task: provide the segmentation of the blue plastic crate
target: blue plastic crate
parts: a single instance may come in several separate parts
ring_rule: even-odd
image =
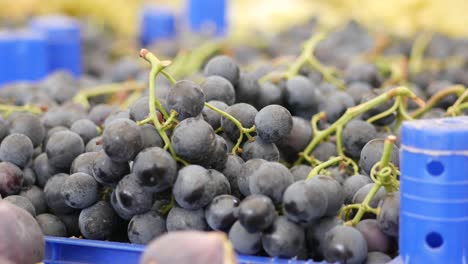
[[[145,246],[125,243],[111,242],[69,238],[46,237],[46,249],[44,263],[49,264],[87,264],[91,263],[96,264],[106,264],[110,263],[117,264],[126,264],[139,263],[139,259],[144,250]],[[277,258],[258,257],[254,256],[238,255],[238,260],[239,264],[263,264],[267,263],[284,264],[318,264],[318,262],[281,259]]]

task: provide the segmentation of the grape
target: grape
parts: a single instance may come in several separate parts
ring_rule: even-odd
[[[140,127],[141,131],[142,141],[142,149],[153,147],[163,147],[164,145],[163,141],[161,137],[154,126],[149,124],[145,124]]]
[[[243,146],[242,158],[246,161],[252,159],[263,159],[269,161],[279,161],[279,151],[274,143],[268,143],[258,137],[254,137],[256,138],[252,141],[246,142]]]
[[[171,187],[175,180],[177,173],[177,164],[170,154],[163,149],[158,147],[153,147],[142,150],[136,157],[132,167],[132,173],[135,174],[137,181],[146,191],[153,192],[159,192]]]
[[[116,225],[116,215],[109,203],[104,201],[100,201],[89,207],[82,210],[79,216],[79,225],[80,231],[86,239],[103,240],[109,238],[115,229]]]
[[[5,196],[19,193],[21,189],[22,184],[23,180],[23,172],[15,165],[11,163],[7,162],[0,162],[0,195]]]
[[[225,166],[222,172],[228,180],[230,184],[231,190],[231,194],[236,197],[240,199],[242,195],[239,188],[238,181],[239,176],[241,172],[242,167],[244,163],[244,161],[239,157],[237,155],[229,154],[225,163]]]
[[[289,162],[292,162],[298,158],[297,152],[298,153],[304,150],[312,138],[312,130],[309,122],[299,117],[293,116],[292,119],[292,128],[289,133],[277,142],[276,144],[281,152],[285,155],[285,159]]]
[[[350,108],[354,106],[354,100],[351,96],[346,93],[341,91],[336,92],[332,93],[326,97],[326,100],[321,101],[319,107],[319,111],[326,113],[327,122],[332,123],[339,119],[346,111],[349,107]]]
[[[345,263],[354,264],[359,264],[365,261],[368,252],[366,241],[364,237],[356,228],[344,225],[338,225],[327,232],[325,237],[324,246],[324,255],[327,262],[333,263],[339,261]]]
[[[57,173],[59,173],[57,169],[50,166],[49,165],[47,155],[46,153],[42,153],[34,159],[33,163],[33,167],[35,174],[36,172],[37,180],[37,185],[40,187],[44,187],[46,183],[49,179],[50,178]]]
[[[0,243],[0,260],[5,259],[12,263],[38,263],[43,261],[45,249],[44,237],[38,224],[34,218],[26,211],[8,202],[0,201],[0,215],[2,216],[0,219]]]
[[[174,150],[179,157],[189,162],[197,164],[205,164],[210,162],[211,154],[216,150],[216,141],[215,134],[211,126],[201,118],[187,118],[179,123],[174,130],[171,139]]]
[[[28,137],[31,141],[34,147],[39,146],[42,142],[46,134],[45,128],[38,117],[30,113],[19,113],[13,120],[10,126],[10,133],[15,134],[22,134]],[[1,135],[0,138],[4,138]]]
[[[378,69],[374,64],[368,63],[362,64],[352,64],[346,68],[344,77],[347,83],[359,82],[363,82],[368,84],[374,87],[380,87],[382,81],[382,77]]]
[[[239,68],[235,61],[231,58],[227,56],[223,55],[219,55],[210,59],[206,64],[204,68],[204,76],[210,76],[215,75],[223,77],[229,81],[232,85],[236,86],[239,80]]]
[[[98,201],[99,197],[99,188],[98,184],[94,178],[88,174],[82,172],[78,172],[71,175],[65,180],[61,188],[61,193],[67,205],[73,208],[77,208],[81,209],[86,208]]]
[[[11,195],[6,197],[2,200],[7,201],[23,209],[29,213],[34,217],[36,216],[36,211],[34,206],[29,199],[19,195]]]
[[[76,92],[78,87],[78,83],[71,74],[70,72],[62,70],[50,74],[40,84],[42,88],[46,91],[48,95],[55,99],[59,103],[63,103],[68,100],[72,99]]]
[[[136,122],[139,121],[143,120],[149,116],[149,96],[143,96],[130,105],[129,109],[129,113],[130,119]]]
[[[378,162],[379,162],[382,156],[384,147],[384,143],[385,139],[381,138],[377,138],[368,142],[362,149],[359,161],[359,166],[363,171],[369,175],[373,166]],[[391,155],[390,162],[397,167],[399,167],[399,149],[394,145]]]
[[[25,168],[23,171],[23,181],[22,186],[23,188],[27,188],[30,187],[36,183],[36,176],[34,170],[30,168]]]
[[[449,81],[445,80],[437,80],[439,81],[434,81],[430,83],[426,89],[427,92],[429,96],[432,96],[438,92],[444,89],[453,85],[454,84]],[[436,105],[436,107],[446,109],[454,104],[458,97],[454,94],[450,94],[450,95],[443,97]]]
[[[211,153],[211,158],[208,165],[204,165],[206,166],[220,171],[224,169],[225,164],[227,160],[228,152],[228,147],[226,141],[222,136],[216,135],[216,147],[213,153]]]
[[[246,230],[238,220],[232,226],[230,230],[228,235],[230,240],[233,245],[234,249],[238,252],[242,254],[250,254],[250,255],[258,253],[262,247],[261,239],[262,239],[262,232],[251,233]]]
[[[299,181],[304,180],[308,177],[308,175],[312,169],[312,167],[311,166],[300,164],[302,165],[297,165],[292,167],[290,170],[290,171],[293,176],[295,182]]]
[[[254,73],[248,72],[241,72],[239,78],[238,85],[235,86],[236,102],[238,103],[243,102],[251,104],[255,104],[259,100],[258,96],[260,92],[260,86],[258,82],[258,78]]]
[[[335,144],[331,142],[326,141],[317,145],[317,146],[312,152],[313,157],[319,160],[320,161],[326,161],[332,157],[333,157],[338,155],[337,150],[337,148]]]
[[[262,195],[257,194],[248,196],[243,200],[241,202],[237,214],[239,221],[246,230],[251,233],[259,232],[265,230],[271,226],[277,216],[274,205],[269,197]]]
[[[292,128],[293,122],[291,115],[287,109],[279,105],[270,105],[263,108],[259,111],[255,117],[255,124],[257,131],[258,136],[264,141],[268,143],[276,142],[289,134]]]
[[[126,162],[116,162],[111,159],[104,151],[100,151],[95,158],[93,164],[93,173],[92,175],[98,183],[108,186],[114,186],[118,183],[121,178],[130,172],[129,164]]]
[[[169,110],[174,110],[178,113],[177,120],[183,120],[191,117],[195,117],[199,115],[204,107],[205,99],[205,95],[200,87],[196,83],[186,80],[176,82],[169,91],[166,100],[167,106]]]
[[[213,76],[208,76],[200,86],[205,95],[206,101],[216,100],[221,101],[228,105],[234,104],[235,100],[235,91],[232,83],[228,80],[220,76],[212,75]]]
[[[396,192],[389,194],[384,198],[380,202],[378,206],[380,208],[380,212],[377,217],[378,224],[384,233],[390,236],[397,237],[399,233],[399,223],[400,201],[400,192]]]
[[[224,234],[217,232],[208,233],[195,231],[181,231],[179,232],[173,232],[162,236],[152,242],[145,251],[139,262],[141,264],[167,264],[180,263],[203,264],[209,263],[212,264],[236,263],[235,255],[231,245]]]
[[[250,178],[257,170],[260,166],[261,165],[266,162],[268,162],[262,159],[252,159],[250,160],[249,160],[243,164],[239,175],[237,180],[239,189],[241,193],[245,196],[247,196],[251,194],[250,188],[249,185]]]
[[[79,135],[82,139],[85,145],[93,138],[99,136],[99,130],[97,126],[91,120],[87,119],[81,119],[76,121],[71,125],[70,130],[75,133]]]
[[[112,67],[109,72],[108,70],[109,75],[108,78],[113,82],[122,82],[135,79],[137,76],[141,68],[141,64],[134,57],[124,56],[116,61],[112,66]]]
[[[90,140],[89,141],[86,145],[85,150],[87,152],[101,152],[99,151],[103,150],[102,141],[102,137],[100,136],[98,137],[96,137]],[[143,128],[141,129],[143,130]],[[143,133],[143,131],[141,132]]]
[[[103,125],[107,117],[112,113],[118,110],[117,106],[105,104],[98,104],[91,108],[91,109],[88,115],[88,119],[92,121],[97,125],[99,126]]]
[[[131,220],[131,219],[135,214],[130,207],[130,209],[125,208],[122,204],[117,201],[116,193],[115,190],[111,193],[110,200],[110,202],[112,207],[119,217],[125,220]]]
[[[371,140],[377,137],[377,132],[374,126],[367,122],[360,120],[356,119],[347,123],[343,131],[343,135],[342,139],[344,144],[346,154],[351,158],[356,159],[360,157],[361,151],[364,146]]]
[[[136,124],[136,123],[128,119],[116,119],[107,125],[104,131],[102,138],[103,146],[104,150],[109,157],[114,161],[119,162],[124,162],[129,161],[134,159],[134,158],[142,148],[143,144],[140,129]]]
[[[344,199],[344,203],[346,204],[350,204],[356,192],[361,188],[367,184],[372,183],[372,180],[367,176],[357,174],[359,175],[354,175],[346,179],[343,184]]]
[[[36,214],[38,215],[46,212],[47,210],[47,206],[44,193],[40,188],[34,185],[25,190],[23,190],[18,194],[26,198],[31,202],[35,209]]]
[[[327,194],[323,188],[311,181],[299,180],[288,186],[284,193],[283,200],[283,210],[288,219],[299,224],[308,223],[323,216],[327,212],[328,204],[328,199]]]
[[[118,119],[126,119],[130,120],[130,115],[129,110],[119,110],[112,113],[106,118],[104,124],[102,125],[106,128],[114,121]]]
[[[366,120],[373,116],[374,116],[383,112],[391,108],[394,103],[394,100],[389,100],[373,108],[362,114],[362,119]],[[379,126],[383,126],[390,125],[395,119],[395,114],[393,113],[386,117],[373,122],[374,125]],[[374,89],[367,93],[362,96],[361,100],[361,104],[369,101],[377,97],[381,92],[380,90],[380,92]]]
[[[69,128],[75,121],[80,119],[85,118],[85,114],[81,112],[75,111],[64,106],[56,107],[50,109],[42,115],[42,122],[45,128],[48,129],[59,126],[61,126]]]
[[[307,115],[303,118],[309,119],[316,113],[318,109],[318,105],[321,95],[312,82],[305,77],[301,76],[294,76],[286,81],[286,97],[287,103],[292,114],[296,115],[299,113],[307,111]]]
[[[336,215],[342,206],[344,202],[344,198],[343,189],[340,183],[336,180],[329,176],[325,175],[317,175],[310,180],[312,184],[318,185],[320,188],[324,190],[327,197],[328,205],[326,210],[325,215],[330,215],[328,216]]]
[[[271,198],[274,204],[278,204],[282,202],[283,194],[287,187],[293,183],[293,177],[289,170],[283,165],[279,163],[273,162],[265,162],[259,166],[249,179],[249,189],[252,194],[262,194],[267,196]]]
[[[70,175],[71,174],[79,172],[85,173],[89,175],[93,175],[93,166],[94,160],[98,157],[99,153],[97,152],[86,152],[82,154],[81,154],[75,158],[71,165],[70,171]]]
[[[362,99],[363,95],[371,91],[372,89],[371,85],[365,82],[351,82],[347,87],[346,92],[353,98],[354,102],[356,105],[360,103]]]
[[[0,117],[0,143],[9,133],[9,128],[7,123],[4,119]]]
[[[33,145],[30,139],[26,136],[22,134],[11,134],[4,138],[0,145],[0,159],[5,162],[10,162],[23,169],[31,160],[33,153]]]
[[[215,197],[207,207],[205,210],[205,217],[208,224],[213,230],[218,230],[227,232],[231,227],[237,219],[236,214],[238,207],[240,202],[238,198],[230,195],[223,194]]]
[[[169,212],[167,216],[166,223],[166,227],[169,232],[181,230],[197,230],[204,231],[209,230],[209,226],[208,226],[204,217],[204,210],[202,209],[194,210],[190,210],[184,209],[180,207],[174,206]]]
[[[359,189],[358,190],[353,197],[352,202],[355,203],[362,203],[367,195],[373,187],[374,187],[375,183],[370,183],[365,185]],[[377,192],[371,201],[369,202],[369,206],[373,208],[376,208],[381,200],[385,198],[386,193],[384,188],[382,186]]]
[[[205,121],[211,125],[211,126],[214,130],[218,129],[221,125],[221,115],[216,112],[205,106],[202,111],[202,115]],[[228,105],[225,103],[221,101],[212,100],[207,103],[223,111],[227,109]]]
[[[322,93],[322,94],[327,96],[334,93],[339,91],[339,88],[335,85],[330,83],[324,82],[319,82],[312,80],[311,80],[312,82],[320,84],[318,86],[319,91]]]
[[[281,87],[270,82],[265,82],[261,84],[260,85],[260,95],[258,96],[258,100],[256,103],[257,107],[261,108],[266,107],[266,106],[275,104],[276,105],[283,105],[285,100],[284,98],[285,96],[284,88],[283,90]]]
[[[65,198],[62,196],[61,189],[67,179],[69,175],[64,173],[60,173],[55,175],[48,180],[44,188],[44,193],[47,205],[51,210],[54,214],[63,213],[72,213],[75,209],[67,205]]]
[[[152,207],[153,201],[151,193],[145,191],[138,183],[135,174],[129,174],[120,180],[115,189],[116,199],[119,206],[128,211],[131,215],[141,214],[149,211]]]
[[[215,196],[228,192],[222,192],[227,190],[220,189],[217,185],[222,183],[216,178],[218,177],[214,171],[206,169],[198,165],[190,165],[179,170],[175,184],[174,183],[173,194],[175,199],[180,206],[186,209],[193,210],[201,209],[210,203]],[[229,184],[226,178],[221,174],[225,181],[224,184]]]
[[[73,236],[77,237],[81,236],[81,233],[79,227],[79,213],[81,212],[74,212],[76,213],[66,214],[60,214],[56,215],[62,222],[66,227],[67,233],[69,236]]]
[[[387,255],[381,252],[369,252],[367,256],[366,262],[363,264],[377,264],[388,263],[393,260]]]
[[[133,216],[128,225],[128,237],[131,243],[138,244],[148,244],[152,240],[160,236],[166,232],[166,220],[160,215],[154,211],[146,212],[148,213]]]
[[[67,237],[67,230],[65,224],[56,216],[52,214],[44,213],[44,214],[37,215],[36,220],[39,224],[44,235],[47,236],[63,237]]]
[[[389,253],[391,248],[391,243],[392,243],[391,239],[380,230],[377,220],[373,219],[364,219],[359,222],[356,227],[362,234],[366,240],[368,249],[369,252],[373,251],[377,251],[385,253]]]
[[[319,219],[308,226],[306,230],[306,236],[307,246],[310,256],[316,261],[322,261],[324,258],[324,252],[325,234],[330,230],[339,225],[343,225],[343,220],[340,219],[334,216],[324,217]]]
[[[79,135],[73,132],[69,131],[60,131],[55,133],[51,136],[47,142],[46,149],[49,165],[56,168],[66,171],[68,171],[74,159],[79,155],[84,152],[84,145],[83,141]]]
[[[247,128],[251,128],[255,123],[255,117],[258,112],[253,106],[245,103],[237,103],[228,107],[225,112],[229,114],[235,118],[241,123],[243,127]],[[221,120],[221,125],[223,130],[231,141],[236,142],[240,135],[239,129],[235,125],[232,121],[227,118],[223,116]]]
[[[305,244],[305,234],[303,229],[299,226],[287,220],[287,218],[283,216],[279,216],[274,222],[270,229],[264,232],[262,238],[262,243],[263,247],[270,257],[281,257],[290,258],[298,255]]]

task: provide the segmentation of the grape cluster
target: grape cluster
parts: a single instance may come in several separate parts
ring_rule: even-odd
[[[0,121],[0,194],[5,202],[0,202],[0,211],[8,209],[6,201],[23,209],[35,219],[44,235],[118,241],[145,244],[160,238],[143,257],[143,263],[164,260],[171,248],[197,242],[199,231],[217,231],[225,233],[236,252],[244,254],[345,263],[381,263],[396,256],[399,218],[399,142],[392,134],[398,135],[401,121],[447,114],[466,114],[468,96],[463,79],[449,70],[466,72],[466,68],[447,69],[434,72],[421,68],[400,76],[381,60],[385,53],[407,54],[395,41],[378,54],[369,54],[369,62],[356,63],[352,58],[369,50],[367,32],[353,22],[342,30],[330,33],[326,39],[317,29],[311,38],[292,29],[278,36],[286,40],[277,46],[268,46],[266,54],[277,56],[304,42],[303,49],[298,58],[287,65],[275,63],[246,66],[237,60],[242,54],[214,56],[207,60],[198,75],[174,79],[169,61],[162,61],[148,50],[142,50],[139,55],[152,66],[150,73],[129,57],[117,62],[110,80],[126,82],[83,89],[90,82],[73,80],[66,72],[56,72],[38,85],[16,84],[0,89],[0,96],[16,103],[3,107],[5,114]],[[214,236],[195,246],[201,250],[222,247],[226,237]],[[188,230],[193,231],[181,245],[181,237],[169,238],[164,234]],[[129,77],[149,81],[149,85],[128,81]],[[124,91],[138,97],[127,96],[123,101],[117,97]],[[420,98],[434,98],[425,106]],[[48,109],[35,109],[30,105],[45,105]],[[413,88],[394,85],[409,82]],[[206,254],[200,263],[211,257],[224,257]],[[0,219],[0,231],[4,224]]]

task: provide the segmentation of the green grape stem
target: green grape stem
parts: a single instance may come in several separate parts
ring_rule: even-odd
[[[336,157],[333,157],[326,161],[321,163],[312,169],[308,175],[306,179],[307,180],[309,180],[316,176],[320,174],[322,170],[326,169],[326,168],[334,165],[344,160],[344,157],[340,156]]]
[[[465,90],[456,101],[454,104],[447,109],[446,115],[455,116],[459,115],[461,111],[462,110],[468,107],[468,103],[463,103],[467,98],[468,100],[468,89],[465,89]]]
[[[421,107],[412,113],[411,112],[411,117],[415,118],[415,119],[420,117],[430,110],[440,101],[444,98],[452,94],[457,94],[455,95],[461,96],[464,92],[466,89],[464,86],[460,85],[453,85],[441,90],[433,95],[427,102],[425,106]]]
[[[40,114],[44,111],[39,107],[31,105],[18,106],[14,105],[0,104],[0,111],[3,112],[4,112],[4,117],[6,118],[11,114],[14,112],[29,112],[33,114]]]

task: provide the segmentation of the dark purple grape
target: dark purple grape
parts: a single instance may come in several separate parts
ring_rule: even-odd
[[[339,225],[343,224],[342,220],[334,216],[329,217],[324,217],[319,219],[308,226],[306,230],[306,234],[307,248],[309,252],[311,258],[312,258],[316,261],[324,261],[324,252],[325,234],[330,230]]]
[[[61,214],[55,215],[63,222],[66,227],[67,233],[69,236],[73,236],[78,237],[82,235],[80,230],[79,227],[79,216],[80,212],[73,212],[75,213],[67,214]]]
[[[34,159],[33,163],[33,167],[35,174],[36,172],[37,180],[37,185],[40,187],[44,187],[46,183],[51,177],[59,172],[56,168],[51,167],[48,162],[47,154],[46,153],[42,153]]]
[[[103,125],[107,117],[112,113],[118,110],[118,107],[113,105],[103,104],[99,104],[93,107],[92,107],[88,115],[88,118],[95,123],[95,124],[99,126]]]
[[[351,82],[347,87],[346,92],[353,98],[354,102],[356,105],[360,103],[362,99],[363,95],[371,91],[372,90],[372,86],[369,84],[365,82]]]
[[[169,110],[174,110],[178,113],[177,120],[183,120],[187,118],[194,117],[198,116],[201,112],[204,106],[205,100],[205,95],[199,85],[191,81],[183,80],[179,81],[172,86],[166,98],[166,103]]]
[[[92,176],[94,177],[96,181],[104,185],[115,186],[120,180],[124,176],[130,172],[130,168],[128,162],[116,162],[111,159],[104,151],[100,151],[95,158],[93,164],[93,172]]]
[[[279,162],[280,154],[278,149],[274,143],[268,143],[258,137],[254,137],[253,141],[249,141],[244,144],[242,150],[242,158],[246,161],[252,159],[263,159],[269,161],[274,161]]]
[[[244,228],[239,221],[236,221],[231,228],[228,235],[230,240],[233,245],[234,249],[239,253],[252,255],[258,253],[262,248],[262,232],[250,233]]]
[[[30,162],[33,155],[33,145],[30,139],[26,136],[22,134],[11,134],[4,138],[0,145],[0,160],[12,163],[21,168],[23,168]]]
[[[379,227],[377,220],[373,219],[364,219],[359,222],[356,227],[362,234],[366,240],[368,249],[369,252],[374,251],[378,251],[384,253],[390,253],[392,240],[387,235],[383,233]]]
[[[344,203],[346,204],[350,204],[356,192],[361,188],[367,184],[372,183],[372,180],[368,176],[357,174],[359,175],[354,175],[346,179],[343,184],[344,199]]]
[[[258,136],[265,142],[269,143],[276,142],[280,140],[284,137],[288,135],[292,129],[293,123],[292,117],[289,111],[285,108],[279,105],[270,105],[263,108],[259,111],[255,117],[255,124]]]
[[[266,107],[266,106],[275,104],[276,105],[283,105],[285,100],[285,91],[281,86],[273,84],[274,83],[269,82],[265,82],[261,84],[260,85],[260,94],[257,99],[256,106],[260,108]]]
[[[167,216],[166,223],[167,230],[170,232],[184,230],[194,230],[205,231],[209,230],[209,226],[207,224],[204,215],[204,209],[194,210],[190,210],[184,209],[180,207],[174,206],[169,212]]]
[[[71,131],[60,131],[55,133],[51,136],[47,142],[46,149],[49,165],[55,168],[65,171],[69,171],[71,165],[74,159],[79,155],[84,152],[84,145],[83,141],[79,135]]]
[[[22,185],[23,189],[26,188],[28,188],[32,186],[36,183],[36,175],[33,169],[28,167],[23,170],[23,183]]]
[[[312,129],[310,123],[304,119],[294,116],[292,118],[292,128],[290,132],[284,137],[276,143],[280,151],[284,154],[285,158],[288,162],[292,162],[299,158],[297,154],[305,149],[312,138]]]
[[[309,119],[316,113],[318,109],[318,105],[322,96],[320,92],[312,82],[305,77],[301,76],[296,76],[289,79],[286,83],[286,96],[287,104],[289,108],[293,115],[300,115],[304,118]],[[302,116],[305,112],[306,114]]]
[[[356,228],[344,225],[338,225],[326,233],[324,244],[324,252],[325,260],[331,263],[340,262],[352,264],[359,264],[364,262],[367,256],[368,249],[366,241],[364,237]]]
[[[23,209],[29,213],[34,217],[36,216],[36,211],[34,206],[28,198],[18,195],[11,195],[6,197],[2,200],[7,201]]]
[[[121,219],[127,220],[131,220],[131,218],[135,215],[131,209],[128,209],[118,202],[117,199],[115,189],[111,194],[110,199],[110,203],[112,207],[117,214]]]
[[[102,141],[102,137],[100,136],[92,139],[86,144],[85,151],[88,152],[99,152],[103,150]],[[143,128],[142,129],[143,131]]]
[[[270,227],[274,221],[277,216],[274,205],[269,197],[262,195],[255,194],[247,197],[240,203],[237,214],[239,221],[242,225],[248,232],[253,233],[263,231]]]
[[[13,164],[8,162],[0,162],[0,195],[5,196],[16,194],[20,192],[23,181],[23,173],[20,168]]]
[[[265,162],[259,166],[249,179],[249,189],[252,194],[262,194],[267,196],[271,198],[274,204],[280,204],[283,198],[283,194],[287,187],[293,183],[293,177],[289,170],[283,165],[279,163],[275,162]]]
[[[80,136],[85,144],[87,144],[91,139],[96,137],[99,136],[99,129],[96,124],[94,124],[91,120],[87,119],[81,119],[76,121],[71,125],[70,130],[74,132]]]
[[[54,127],[61,126],[69,128],[75,121],[86,117],[85,113],[71,109],[65,106],[61,106],[59,107],[55,107],[48,110],[42,117],[42,123],[46,129],[50,129]]]
[[[332,157],[336,156],[338,155],[337,150],[337,148],[335,144],[331,142],[326,141],[317,145],[317,146],[312,152],[312,154],[314,158],[319,160],[320,161],[326,161]]]
[[[130,119],[136,122],[143,120],[149,116],[149,96],[143,96],[130,105],[129,110]]]
[[[67,205],[65,198],[62,196],[61,189],[67,179],[70,175],[63,173],[59,173],[50,178],[47,182],[44,188],[44,193],[47,205],[51,210],[54,214],[67,213],[72,213],[75,209]]]
[[[352,64],[346,69],[344,77],[347,83],[360,82],[368,83],[374,87],[380,87],[381,83],[382,83],[383,79],[377,67],[370,63],[366,63],[362,64]]]
[[[34,147],[38,146],[42,143],[46,133],[45,129],[40,120],[37,116],[30,113],[19,113],[13,120],[10,126],[10,133],[22,134],[28,137],[31,141]]]
[[[310,179],[311,184],[317,185],[320,189],[324,190],[327,197],[327,209],[324,215],[330,216],[337,215],[338,212],[343,205],[344,201],[344,196],[343,189],[341,185],[338,181],[331,177],[326,175],[317,175]]]
[[[359,166],[366,174],[370,175],[371,170],[374,165],[381,160],[382,154],[383,154],[384,144],[385,139],[381,138],[377,138],[368,142],[362,149],[359,161]],[[397,167],[399,167],[399,150],[397,146],[394,146],[391,155],[390,162]]]
[[[238,198],[230,195],[223,194],[215,197],[207,207],[205,210],[205,217],[208,224],[213,230],[218,230],[228,232],[231,227],[237,219],[236,214],[240,202]]]
[[[47,205],[44,192],[38,187],[34,185],[30,187],[28,188],[30,189],[23,190],[18,194],[28,199],[33,205],[35,209],[36,214],[38,215],[46,212],[47,210]]]
[[[362,203],[372,188],[374,187],[375,183],[370,183],[365,185],[358,190],[353,197],[352,202],[355,203]],[[377,192],[373,198],[369,203],[369,207],[375,208],[377,207],[379,203],[386,195],[385,189],[382,186]]]
[[[79,227],[81,232],[85,238],[89,239],[100,240],[104,240],[109,238],[115,230],[116,226],[117,216],[108,202],[100,201],[95,204],[87,208],[82,210],[79,216]]]
[[[133,216],[128,225],[128,237],[131,243],[138,244],[147,244],[154,239],[162,235],[166,232],[166,220],[161,215],[154,211],[146,212],[148,213]]]
[[[163,147],[164,145],[163,141],[161,137],[154,126],[149,124],[145,124],[140,127],[141,128],[142,144],[142,149],[153,147]]]
[[[220,76],[212,75],[213,76],[208,76],[200,86],[205,95],[206,101],[216,100],[221,101],[229,105],[234,104],[235,100],[235,91],[232,83],[228,80]]]
[[[350,157],[357,160],[360,156],[362,148],[371,140],[377,138],[377,132],[375,127],[367,122],[360,120],[356,119],[347,123],[343,131],[342,141],[345,149],[345,153]]]
[[[76,92],[77,92],[78,84],[77,80],[72,76],[70,72],[64,70],[60,70],[53,73],[49,75],[40,83],[41,89],[42,89],[59,103],[63,103],[68,100],[72,99]]]
[[[102,138],[103,146],[104,150],[109,157],[114,161],[119,162],[124,162],[129,161],[134,159],[143,146],[142,138],[140,128],[136,124],[136,123],[128,119],[116,119],[107,125],[104,131]]]
[[[239,80],[239,67],[235,61],[231,58],[227,56],[223,55],[219,55],[210,59],[205,66],[203,71],[205,76],[210,76],[215,75],[223,77],[229,81],[232,85],[236,86]]]
[[[295,183],[296,181],[305,180],[308,176],[308,175],[312,169],[312,167],[311,166],[300,164],[302,165],[297,165],[290,168],[290,171],[293,176]]]
[[[283,197],[283,207],[284,213],[290,220],[299,224],[306,224],[323,216],[327,212],[328,206],[328,198],[325,189],[311,181],[300,180],[293,183],[285,190]]]
[[[66,227],[64,223],[56,216],[52,214],[44,213],[44,214],[37,215],[36,220],[39,224],[44,235],[46,236],[63,237],[67,237],[68,235]]]
[[[71,207],[81,209],[86,208],[97,202],[99,198],[99,186],[97,181],[90,175],[82,172],[78,172],[70,175],[64,182],[61,188],[61,193],[64,199],[66,204]]]
[[[221,125],[221,115],[216,112],[205,106],[204,107],[202,111],[202,115],[205,121],[211,125],[211,126],[214,130],[218,129]],[[221,101],[212,100],[207,103],[223,111],[227,109],[228,105],[225,103]]]
[[[269,256],[274,257],[278,257],[291,258],[295,256],[299,255],[300,251],[305,245],[305,235],[304,231],[301,227],[294,223],[289,221],[286,217],[281,216],[276,219],[271,227],[263,233],[262,238],[262,243],[263,247]]]
[[[245,102],[243,103],[254,104],[258,103],[260,90],[261,89],[257,79],[260,78],[253,73],[249,72],[241,72],[239,77],[239,81],[237,85],[235,85],[236,101],[238,103]]]
[[[231,190],[231,194],[237,198],[241,198],[242,195],[239,188],[238,181],[244,161],[239,157],[237,155],[229,154],[225,163],[224,170],[223,168],[222,172],[228,180],[230,184]]]
[[[341,91],[336,92],[332,93],[325,98],[327,99],[320,102],[319,107],[319,111],[326,113],[326,118],[329,123],[333,123],[341,117],[345,113],[347,109],[354,106],[354,100],[351,96],[346,93]]]
[[[378,206],[380,208],[380,212],[377,217],[378,224],[384,233],[390,236],[397,237],[399,233],[399,224],[400,202],[400,192],[395,192],[388,195],[382,199]]]
[[[152,194],[144,190],[138,183],[135,174],[129,174],[120,180],[115,189],[116,199],[119,206],[128,211],[133,215],[140,214],[148,212],[151,208],[153,203]]]
[[[72,174],[80,172],[85,173],[89,175],[93,175],[93,166],[94,160],[98,157],[99,153],[97,152],[86,152],[82,154],[81,154],[77,157],[74,160],[71,165],[70,172],[70,174]]]
[[[208,166],[206,167],[212,168],[216,170],[221,171],[224,169],[228,156],[228,147],[226,141],[222,136],[216,135],[216,147],[213,153],[211,153],[211,158]]]
[[[255,117],[258,112],[253,106],[245,103],[238,103],[230,106],[224,111],[229,114],[235,118],[241,123],[243,127],[247,128],[251,128],[255,123]],[[232,121],[227,118],[223,116],[221,120],[221,125],[224,131],[231,141],[236,142],[240,135],[239,129]]]
[[[237,180],[239,189],[241,193],[245,196],[247,196],[251,194],[249,183],[251,177],[263,163],[268,162],[262,159],[252,159],[250,160],[249,160],[243,164],[239,175],[238,176]]]

